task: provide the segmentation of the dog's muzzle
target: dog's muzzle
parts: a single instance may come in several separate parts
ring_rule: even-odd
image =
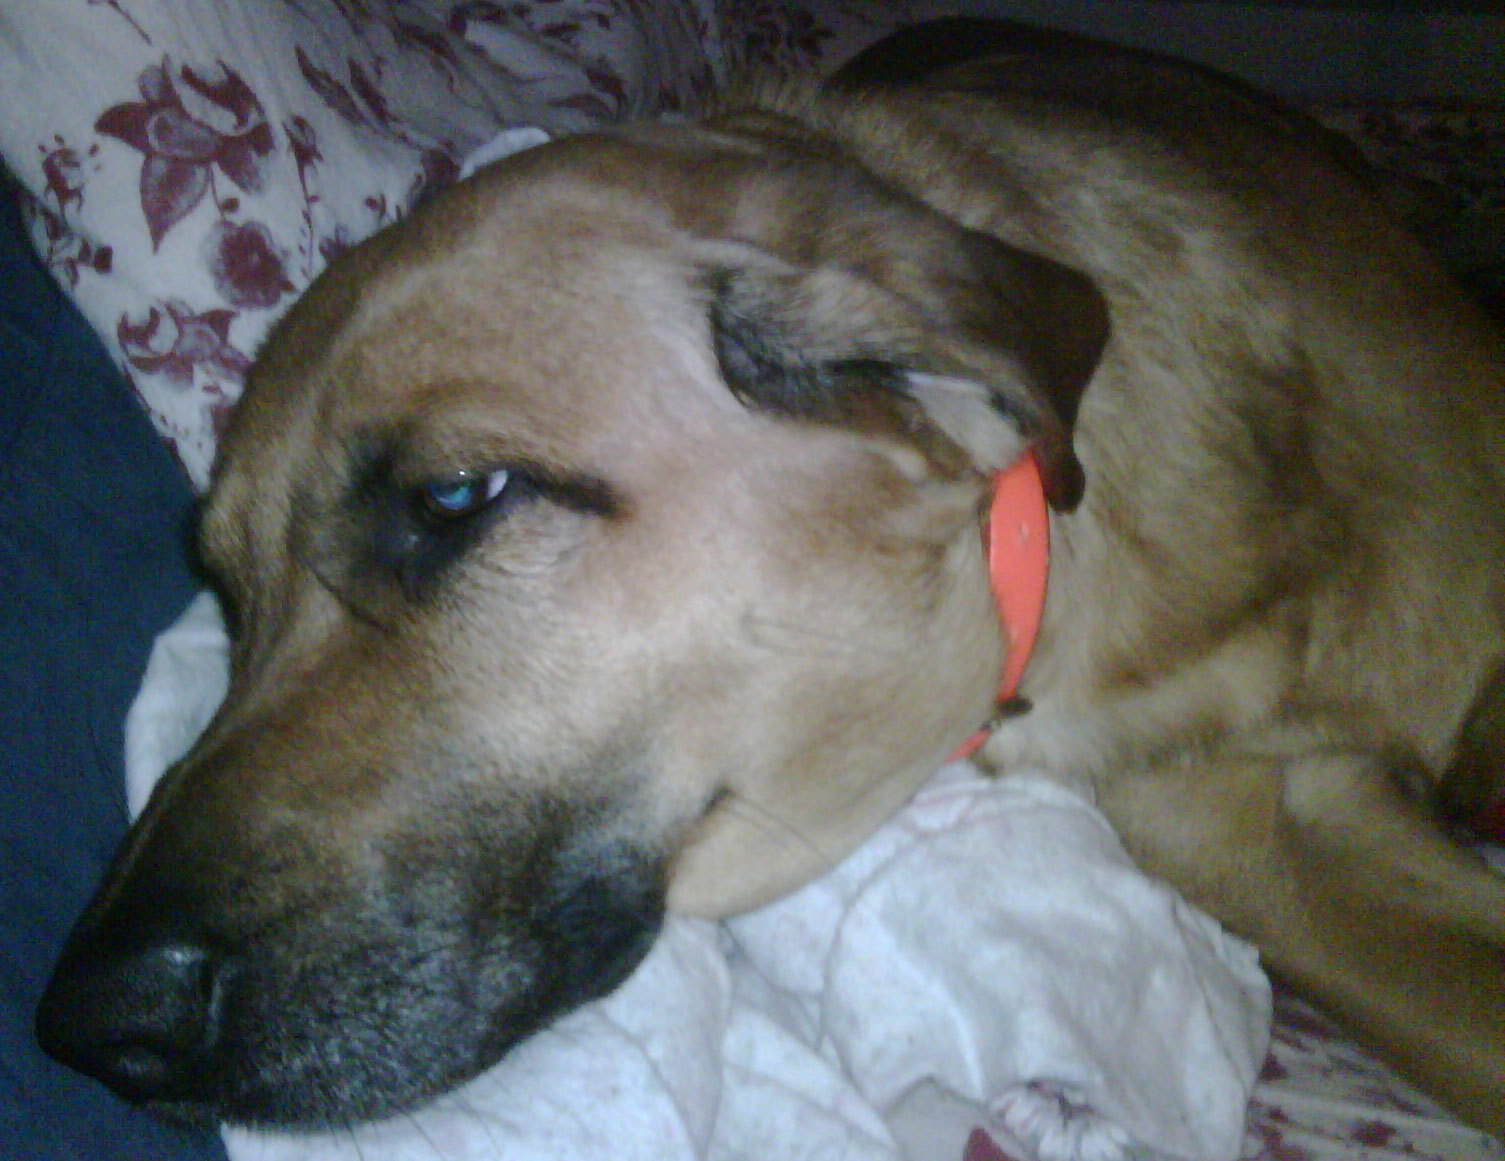
[[[36,1031],[44,1049],[62,1063],[94,1077],[125,1098],[181,1121],[323,1128],[407,1110],[485,1070],[517,1042],[572,1008],[614,988],[646,954],[662,921],[663,867],[622,849],[588,849],[582,844],[560,853],[533,852],[546,871],[507,878],[464,879],[481,861],[445,871],[436,864],[387,866],[378,882],[285,896],[255,918],[204,888],[202,875],[140,861],[115,879],[72,936],[41,1002]]]

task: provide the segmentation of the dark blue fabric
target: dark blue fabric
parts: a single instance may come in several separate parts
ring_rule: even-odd
[[[8,1161],[206,1161],[225,1156],[217,1137],[172,1129],[125,1105],[102,1087],[49,1061],[34,1043],[33,1010],[67,930],[91,893],[127,822],[122,783],[122,723],[154,635],[170,623],[193,594],[183,532],[191,499],[187,483],[91,331],[30,254],[0,174],[0,750],[0,1157]]]

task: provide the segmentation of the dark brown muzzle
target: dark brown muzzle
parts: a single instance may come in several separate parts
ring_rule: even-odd
[[[646,954],[662,921],[665,875],[663,859],[644,854],[613,824],[592,811],[555,802],[483,804],[459,798],[409,807],[381,798],[318,815],[252,799],[237,803],[214,792],[224,767],[214,760],[175,773],[170,802],[138,823],[96,899],[68,942],[39,1008],[36,1033],[45,1051],[132,1101],[179,1120],[325,1129],[407,1110],[467,1080],[564,1012],[615,987]]]

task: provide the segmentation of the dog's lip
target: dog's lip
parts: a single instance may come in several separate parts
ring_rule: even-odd
[[[699,816],[700,821],[708,818],[730,802],[735,796],[735,791],[728,785],[723,783],[713,789],[708,796]]]
[[[235,1123],[264,1128],[323,1128],[335,1117],[341,1125],[407,1113],[495,1066],[520,1044],[543,1031],[574,1010],[615,990],[632,974],[654,947],[665,917],[665,878],[656,859],[619,865],[608,856],[588,873],[565,875],[527,920],[524,942],[533,946],[520,962],[526,965],[516,991],[491,1011],[484,1006],[471,1008],[470,1032],[456,1037],[450,1051],[430,1058],[421,1039],[412,1043],[419,1066],[408,1073],[402,1060],[393,1075],[400,1083],[383,1091],[382,1085],[346,1087],[349,1079],[332,1070],[335,1062],[318,1048],[300,1076],[252,1076],[248,1087],[231,1078],[218,1101],[211,1099],[207,1115]],[[206,1115],[203,1110],[188,1109],[188,1118]]]
[[[350,1085],[349,1078],[336,1075],[322,1052],[289,1075],[238,1075],[239,1069],[223,1073],[224,1085],[200,1098],[142,1100],[139,1106],[154,1115],[189,1128],[212,1129],[223,1123],[258,1130],[317,1132],[346,1129],[357,1124],[413,1113],[455,1088],[494,1068],[523,1043],[542,1033],[570,1012],[615,990],[630,976],[656,943],[658,925],[641,932],[610,961],[605,971],[535,1007],[526,1004],[499,1019],[490,1033],[429,1073],[419,1069],[396,1087]]]

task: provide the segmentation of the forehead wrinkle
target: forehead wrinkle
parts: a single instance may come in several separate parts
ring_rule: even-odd
[[[329,378],[339,386],[326,401],[330,423],[350,422],[399,409],[422,420],[426,414],[469,410],[479,426],[508,431],[544,447],[546,459],[558,454],[556,448],[620,443],[652,427],[689,416],[683,406],[689,393],[719,402],[721,411],[736,412],[715,371],[702,304],[694,291],[687,261],[643,254],[618,265],[611,279],[593,280],[594,268],[569,272],[562,283],[502,285],[483,297],[448,284],[443,301],[422,297],[388,304],[383,316],[366,319],[365,336],[353,335],[344,344]]]

